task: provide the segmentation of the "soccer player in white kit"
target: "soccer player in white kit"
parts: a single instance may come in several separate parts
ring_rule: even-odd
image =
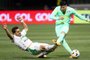
[[[3,28],[6,32],[8,37],[12,40],[12,42],[20,48],[25,51],[31,52],[32,55],[37,55],[38,58],[41,58],[46,57],[47,54],[53,52],[57,47],[57,45],[55,44],[51,45],[46,43],[44,43],[33,42],[28,38],[26,36],[28,29],[28,28],[24,21],[21,17],[18,17],[17,20],[18,20],[22,23],[23,27],[23,29],[20,33],[20,29],[17,27],[13,27],[12,29],[12,33],[14,34],[11,34],[7,27],[7,25],[3,25]]]

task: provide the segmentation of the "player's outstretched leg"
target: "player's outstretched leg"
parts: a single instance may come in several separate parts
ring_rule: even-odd
[[[36,56],[39,58],[44,58],[48,56],[46,55],[52,52],[56,49],[58,45],[56,43],[52,45],[50,45],[46,48],[47,49],[41,52],[41,53]]]
[[[43,58],[47,57],[46,53],[48,52],[45,51],[43,52],[42,52],[35,57],[41,58]]]
[[[63,31],[59,36],[57,40],[57,45],[61,45],[59,44],[64,40],[65,36],[65,33]]]
[[[61,43],[66,50],[71,54],[72,54],[72,50],[71,49],[67,43],[65,39],[61,42]]]

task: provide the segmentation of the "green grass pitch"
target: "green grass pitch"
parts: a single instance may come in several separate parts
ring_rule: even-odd
[[[27,52],[25,52],[21,50],[12,43],[5,33],[5,32],[2,28],[0,24],[0,60],[75,60],[73,59],[69,59],[69,54],[62,46],[58,47],[55,51],[48,55],[48,57],[43,59],[44,58],[39,59],[41,58],[36,58],[29,53]],[[73,49],[77,49],[79,50],[81,54],[79,58],[80,59],[77,59],[76,60],[85,60],[90,60],[90,25],[71,25],[70,28],[70,30],[67,36],[66,35],[66,40],[70,46],[72,50]],[[32,40],[35,42],[44,42],[52,44],[52,41],[50,40],[55,39],[56,39],[55,31],[54,27],[56,26],[53,25],[28,25],[29,29],[27,36]],[[9,30],[10,29],[14,26],[16,25],[8,25]],[[22,28],[21,25],[17,25],[21,28],[20,29]]]

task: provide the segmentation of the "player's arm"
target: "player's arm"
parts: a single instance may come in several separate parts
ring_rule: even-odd
[[[77,17],[82,20],[89,21],[90,21],[89,19],[85,18],[85,16],[82,16],[82,15],[78,13],[73,9],[73,14]]]
[[[7,27],[7,25],[2,25],[4,30],[5,30],[5,31],[7,35],[11,40],[13,43],[13,34],[11,33],[10,32]]]
[[[56,15],[58,12],[57,6],[52,13],[51,12],[50,18],[54,20],[58,20],[60,18],[57,16]]]
[[[18,20],[22,23],[23,27],[23,30],[24,28],[27,32],[28,30],[28,28],[26,24],[23,19],[24,18],[18,17],[17,20]]]

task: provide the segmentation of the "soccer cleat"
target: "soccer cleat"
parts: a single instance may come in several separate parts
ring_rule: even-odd
[[[77,59],[77,57],[75,56],[71,56],[73,55],[69,56],[69,58]]]
[[[71,56],[69,56],[69,58],[74,58]]]
[[[55,45],[60,46],[61,44],[54,39],[52,41]]]
[[[48,55],[43,55],[44,58],[48,57],[46,56]]]
[[[42,58],[46,58],[48,56],[43,53],[40,53],[40,54],[35,57]]]
[[[48,56],[46,55],[43,55],[39,56],[36,57],[40,58],[46,58]]]
[[[40,54],[35,57],[42,58],[43,58],[43,53],[40,53]]]
[[[55,44],[56,44],[56,40],[54,39],[51,41]]]
[[[59,42],[55,43],[59,46],[61,45]]]

